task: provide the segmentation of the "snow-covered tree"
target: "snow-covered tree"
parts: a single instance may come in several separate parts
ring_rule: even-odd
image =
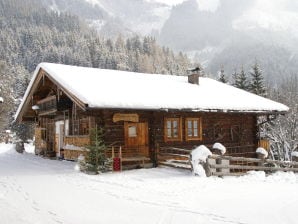
[[[266,88],[265,88],[263,75],[259,65],[256,61],[255,63],[252,67],[252,71],[250,72],[251,80],[250,84],[249,89],[252,93],[262,96],[266,96]]]
[[[91,130],[91,145],[87,147],[89,150],[87,155],[85,161],[86,162],[84,170],[88,172],[93,172],[97,174],[100,171],[105,171],[106,160],[105,153],[106,146],[103,140],[103,129],[99,128],[96,127],[95,129]]]
[[[271,122],[266,124],[265,131],[265,137],[269,138],[271,145],[271,155],[278,159],[283,160],[287,160],[291,159],[291,152],[298,148],[298,76],[296,75],[283,81],[283,83],[277,87],[271,89],[269,93],[269,97],[282,103],[286,104],[290,109],[288,113],[283,116],[279,116]]]
[[[0,105],[0,130],[9,129],[9,122],[11,114],[11,111],[13,111],[14,105],[13,90],[11,86],[12,86],[13,82],[13,76],[11,76],[11,72],[8,67],[7,63],[4,61],[0,61],[0,92],[1,102],[3,98],[3,102]]]
[[[225,74],[223,66],[222,66],[220,71],[219,74],[219,79],[218,79],[220,82],[227,83],[228,81]]]
[[[236,69],[235,71],[232,75],[233,79],[233,86],[234,86],[241,89],[246,90],[248,91],[249,89],[249,83],[245,72],[243,66],[240,72],[241,73],[237,73]]]

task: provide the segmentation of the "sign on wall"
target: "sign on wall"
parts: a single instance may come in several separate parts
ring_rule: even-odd
[[[113,122],[124,121],[135,122],[139,122],[139,115],[137,114],[129,114],[115,113],[113,116]]]

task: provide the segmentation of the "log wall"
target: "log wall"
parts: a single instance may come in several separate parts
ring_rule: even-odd
[[[139,115],[139,122],[148,122],[149,146],[152,154],[157,143],[160,147],[170,146],[188,149],[192,149],[196,146],[203,144],[210,147],[216,142],[220,142],[227,147],[227,155],[234,155],[251,157],[255,157],[255,152],[257,144],[257,136],[256,115],[250,114],[214,113],[174,112],[133,111]],[[124,131],[124,121],[113,122],[113,113],[132,113],[132,111],[119,110],[105,110],[101,115],[101,122],[99,125],[103,125],[105,132],[105,141],[107,145],[113,144],[125,146]],[[178,117],[182,119],[182,141],[164,141],[164,118],[167,117],[169,118]],[[186,141],[185,134],[185,117],[202,117],[202,140],[192,140]]]
[[[89,135],[87,136],[65,136],[64,139],[64,145],[72,145],[80,147],[84,147],[85,146],[90,145],[90,139]]]
[[[129,114],[133,113],[139,115],[139,122],[148,122],[148,136],[150,157],[154,159],[154,154],[157,144],[161,147],[171,146],[190,150],[197,146],[203,144],[210,148],[215,142],[219,142],[226,146],[227,150],[227,155],[250,157],[256,157],[255,152],[257,144],[257,129],[256,122],[257,116],[253,114],[221,113],[184,112],[149,111],[139,110],[98,110],[94,111],[90,111],[83,114],[85,116],[90,116],[89,123],[89,127],[93,128],[97,125],[98,128],[103,127],[105,134],[104,138],[106,146],[125,146],[124,121],[113,121],[113,117],[114,113]],[[182,119],[181,126],[182,124],[182,141],[165,141],[164,134],[164,125],[165,117],[169,118],[173,118],[177,117]],[[186,140],[185,135],[185,118],[201,117],[202,123],[202,140]],[[65,136],[64,141],[64,145],[68,144],[78,146],[85,146],[90,144],[90,136]]]
[[[47,145],[45,139],[45,128],[41,128],[37,127],[36,129],[35,127],[35,153],[38,154],[39,154],[45,151],[47,147]]]
[[[64,149],[64,159],[73,161],[77,161],[78,157],[81,155],[85,156],[86,158],[87,154],[87,151],[85,150],[72,150]]]

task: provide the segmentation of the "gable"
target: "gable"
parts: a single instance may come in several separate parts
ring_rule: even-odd
[[[67,101],[71,100],[76,103],[84,109],[84,104],[78,100],[73,96],[66,91],[64,91],[64,88],[54,79],[42,68],[38,67],[35,72],[27,89],[22,102],[19,107],[15,116],[15,120],[20,121],[32,121],[35,119],[36,115],[35,111],[31,108],[35,105],[41,102],[51,98],[56,99],[57,96],[63,97],[69,99]]]

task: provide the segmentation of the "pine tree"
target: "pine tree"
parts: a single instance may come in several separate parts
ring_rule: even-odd
[[[220,72],[219,79],[218,79],[220,82],[227,83],[228,81],[225,74],[223,66],[222,65]]]
[[[9,128],[8,123],[9,119],[11,115],[11,111],[13,110],[14,104],[13,91],[12,87],[13,83],[13,76],[10,76],[11,72],[9,69],[9,65],[4,61],[0,61],[0,97],[2,97],[3,101],[0,106],[0,130],[4,130]]]
[[[238,86],[238,88],[245,90],[248,90],[249,88],[249,83],[245,72],[243,68],[243,66],[239,75]]]
[[[238,88],[239,78],[239,73],[238,75],[236,68],[234,72],[232,75],[233,82],[232,85]]]
[[[232,76],[233,76],[234,81],[233,86],[234,86],[241,89],[245,90],[249,90],[249,85],[246,74],[243,68],[243,66],[239,75],[235,69],[235,71]]]
[[[264,85],[264,79],[260,68],[258,63],[256,62],[252,67],[252,71],[250,72],[251,78],[251,82],[249,88],[250,91],[255,94],[262,96],[266,96],[266,89]]]
[[[105,171],[105,161],[106,163],[105,151],[106,147],[103,138],[104,134],[102,128],[98,128],[97,127],[93,130],[91,130],[90,138],[91,140],[91,145],[87,147],[89,151],[86,157],[86,167],[84,168],[86,172],[89,172],[97,174],[100,170],[101,172]]]

